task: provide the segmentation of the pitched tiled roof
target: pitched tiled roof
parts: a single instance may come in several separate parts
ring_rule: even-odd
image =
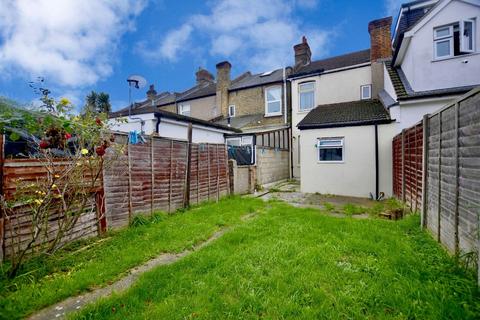
[[[418,0],[416,1],[410,2],[402,4],[402,15],[398,17],[398,26],[395,31],[393,42],[394,54],[393,60],[395,60],[404,37],[404,33],[408,31],[414,27],[426,14],[435,4],[435,3],[423,6],[423,7],[411,9],[410,6],[418,5],[427,2],[431,0]]]
[[[391,121],[389,114],[380,101],[376,100],[361,100],[357,101],[353,101],[333,104],[320,105],[308,113],[302,121],[296,126],[300,129],[329,128],[334,127],[354,126],[387,123]]]
[[[362,50],[321,60],[313,61],[309,64],[305,66],[298,68],[290,77],[305,75],[341,68],[347,67],[370,62],[370,49],[365,49],[367,50]]]
[[[269,73],[263,73],[251,75],[252,74],[243,74],[238,78],[242,77],[241,79],[237,79],[233,80],[231,85],[229,89],[230,91],[242,89],[272,83],[279,82],[283,82],[283,69],[277,69]]]
[[[398,99],[399,98],[407,95],[407,92],[398,72],[399,71],[388,62],[386,62],[385,65],[396,94]]]
[[[185,101],[215,95],[216,93],[216,83],[214,82],[205,82],[203,83],[197,84],[197,85],[179,94],[177,98],[177,102]]]

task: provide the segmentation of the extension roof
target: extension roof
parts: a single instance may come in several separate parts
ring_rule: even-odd
[[[321,105],[317,106],[315,109],[311,110],[297,126],[300,130],[322,128],[327,128],[353,126],[369,125],[387,123],[392,122],[388,112],[379,100],[360,100],[358,101],[354,101]]]

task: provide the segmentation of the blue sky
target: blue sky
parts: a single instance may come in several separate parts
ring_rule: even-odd
[[[25,103],[33,102],[37,98],[28,85],[30,81],[42,76],[55,97],[66,96],[77,105],[82,105],[84,96],[91,90],[109,92],[114,109],[124,106],[128,101],[126,78],[131,74],[141,74],[160,91],[182,91],[192,86],[196,80],[194,74],[200,65],[215,74],[215,64],[224,60],[230,61],[233,66],[233,76],[246,71],[261,72],[293,63],[293,45],[299,42],[302,35],[306,36],[312,49],[313,59],[317,59],[363,49],[369,48],[368,21],[390,15],[396,15],[401,1],[395,0],[348,1],[342,0],[232,0],[186,1],[150,0],[124,1],[98,0],[0,0],[0,95]],[[143,99],[147,87],[134,93],[135,100]]]

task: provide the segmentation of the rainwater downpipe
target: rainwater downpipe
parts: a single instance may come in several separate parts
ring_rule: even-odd
[[[156,127],[156,132],[158,136],[160,136],[159,132],[159,128],[161,121],[161,116],[157,114],[154,116],[157,118]]]
[[[286,69],[284,66],[283,71],[283,84],[284,104],[284,123],[287,124],[287,110],[288,112],[287,103],[287,91],[286,74]]]

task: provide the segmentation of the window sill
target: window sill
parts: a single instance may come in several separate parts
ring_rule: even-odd
[[[317,161],[317,164],[341,164],[345,163],[345,161]]]
[[[274,113],[270,114],[265,114],[264,117],[275,117],[282,116],[282,113]]]
[[[432,60],[431,61],[432,63],[445,61],[448,60],[459,59],[466,58],[480,54],[479,52],[473,52],[475,53],[470,53],[462,55],[456,56],[451,56],[443,58],[435,58]]]
[[[310,108],[312,109],[304,110],[299,110],[298,109],[297,114],[306,114],[313,110],[315,108]]]

